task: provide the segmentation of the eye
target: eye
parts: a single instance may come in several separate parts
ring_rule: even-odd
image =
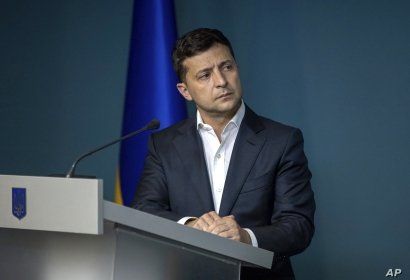
[[[226,64],[223,66],[223,70],[228,71],[232,70],[233,69],[233,65],[231,64]]]
[[[201,74],[198,76],[199,81],[200,80],[205,80],[209,78],[210,77],[210,73],[206,72]]]

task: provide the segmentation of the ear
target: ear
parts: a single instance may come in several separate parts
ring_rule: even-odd
[[[190,95],[186,85],[185,83],[179,83],[176,85],[178,90],[180,93],[186,100],[191,101],[192,101],[192,99],[191,95]]]

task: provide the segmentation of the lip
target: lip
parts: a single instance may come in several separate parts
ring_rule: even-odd
[[[227,92],[217,97],[217,99],[219,99],[229,96],[233,94],[233,92]]]

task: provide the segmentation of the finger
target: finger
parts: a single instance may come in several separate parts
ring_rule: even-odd
[[[202,230],[201,225],[200,227],[200,223],[198,223],[199,220],[195,222],[192,226],[192,228],[199,229],[197,230]]]
[[[248,232],[245,230],[239,227],[234,227],[228,231],[224,231],[218,234],[218,236],[228,238],[232,240],[233,240],[245,243],[246,244],[252,244],[252,242]]]
[[[231,239],[234,240],[239,241],[240,239],[239,233],[237,229],[231,229],[227,231],[224,231],[218,234],[218,236]]]
[[[238,229],[238,225],[237,224],[234,220],[230,219],[222,219],[219,221],[214,223],[214,224],[218,224],[211,230],[212,233],[214,233],[218,234],[222,232],[227,231]],[[208,229],[210,230],[210,228]]]
[[[224,222],[222,218],[217,214],[216,213],[215,211],[212,211],[208,213],[209,215],[213,220],[209,227],[208,226],[208,231],[210,232],[217,226]]]
[[[221,219],[217,220],[213,220],[215,221],[208,227],[208,231],[211,232],[218,226],[222,225],[222,224],[226,223],[225,220]]]
[[[221,224],[215,227],[211,230],[209,230],[210,233],[218,235],[223,232],[228,231],[231,229],[227,224],[223,223],[224,224]]]
[[[212,215],[212,212],[208,212],[210,213],[206,213],[201,216],[198,221],[199,221],[198,227],[199,225],[200,227],[200,229],[206,231],[207,231],[208,227],[213,224],[215,220],[214,219],[214,215]]]
[[[214,221],[219,220],[222,218],[214,211],[212,211],[208,213],[213,219]]]
[[[231,217],[234,217],[231,215],[232,216],[227,216],[221,219],[225,222],[225,223],[229,225],[229,227],[234,228],[239,228],[239,226],[235,219]]]
[[[214,220],[213,216],[209,213],[206,213],[199,218],[202,219],[204,222],[205,224],[206,222],[207,226],[211,226],[209,225],[213,224]]]
[[[206,230],[208,227],[209,226],[207,222],[206,222],[202,217],[198,219],[194,225],[194,228],[201,230]]]

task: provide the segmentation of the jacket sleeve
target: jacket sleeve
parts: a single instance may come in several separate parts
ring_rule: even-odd
[[[272,251],[282,256],[290,256],[301,252],[309,245],[314,233],[314,218],[315,206],[314,195],[310,184],[311,174],[308,168],[308,163],[303,150],[303,136],[299,129],[294,129],[289,136],[276,173],[274,206],[270,225],[255,227],[250,227],[257,239],[259,247]]]
[[[136,193],[134,198],[133,207],[139,210],[159,216],[176,221],[177,221],[183,217],[171,211],[169,200],[169,197],[165,174],[163,168],[160,157],[157,152],[155,144],[155,134],[152,134],[149,139],[148,144],[148,154],[145,160],[144,168],[141,177],[140,181],[137,187]]]

